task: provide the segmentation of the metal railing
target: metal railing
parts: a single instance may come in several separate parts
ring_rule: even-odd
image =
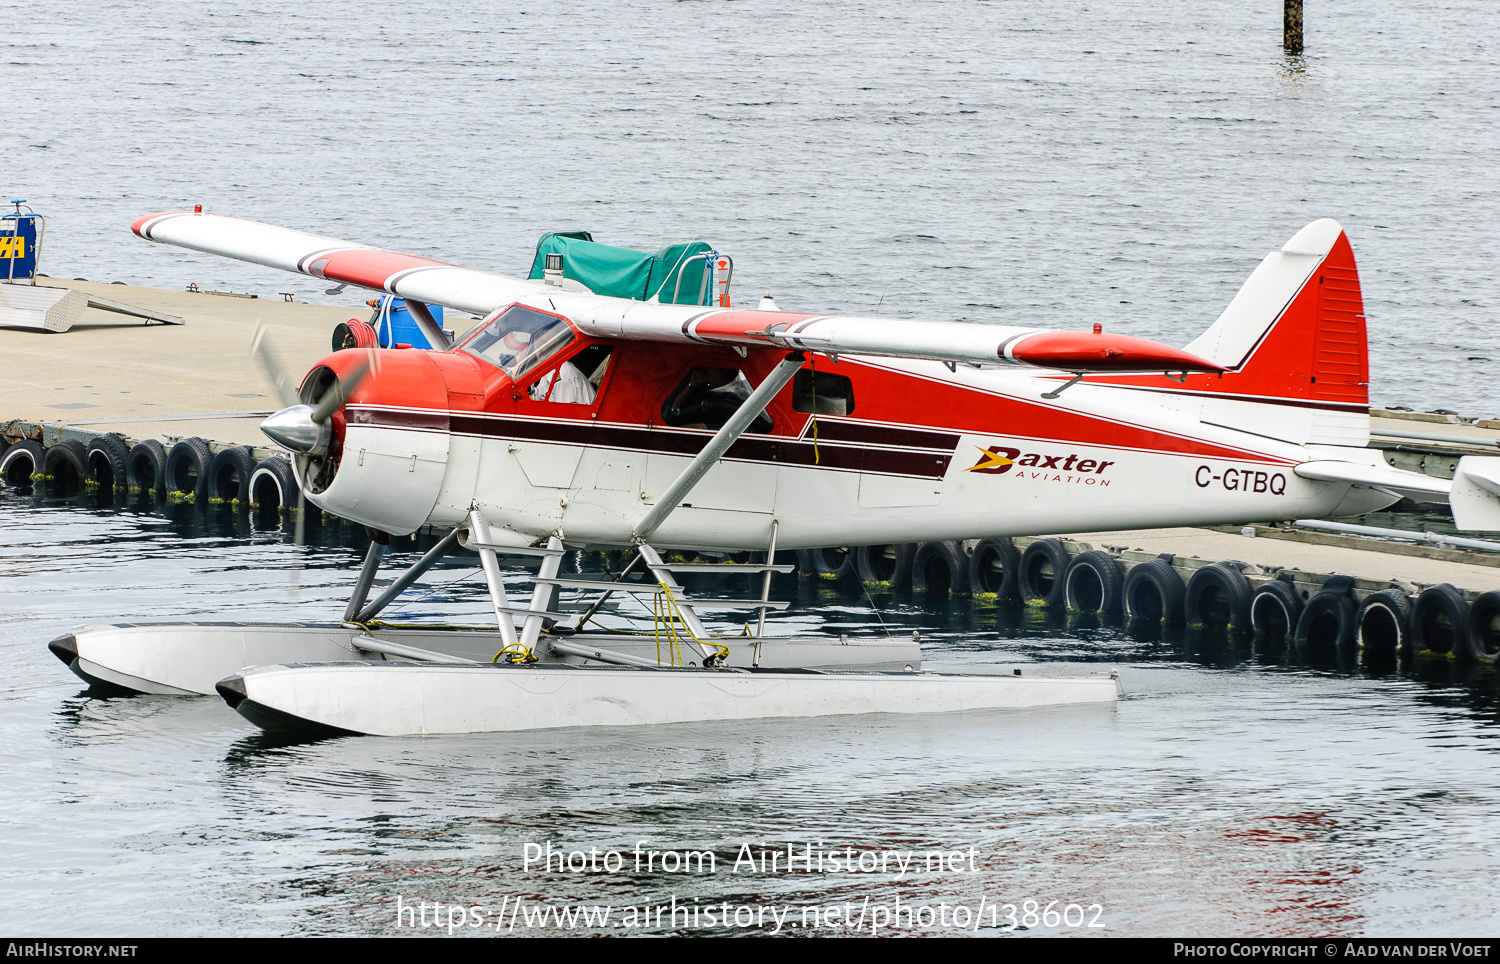
[[[1428,532],[1392,529],[1320,520],[1296,520],[1293,524],[1299,527],[1380,538],[1433,544],[1441,546],[1476,549],[1500,553],[1500,543]]]

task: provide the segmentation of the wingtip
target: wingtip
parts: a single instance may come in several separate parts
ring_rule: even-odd
[[[178,215],[183,215],[193,213],[185,211],[166,211],[143,216],[134,221],[131,227],[132,232],[143,239],[151,240],[150,227],[156,222],[163,218]]]

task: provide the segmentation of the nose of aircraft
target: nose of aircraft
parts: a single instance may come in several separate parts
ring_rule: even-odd
[[[335,365],[328,364],[340,354],[331,355],[313,371],[325,370],[329,381],[315,405],[301,404],[291,406],[276,413],[262,423],[261,428],[264,434],[290,451],[305,456],[327,455],[332,441],[333,429],[330,421],[335,412],[343,406],[350,396],[374,369],[378,360],[374,350],[357,354],[357,361],[342,359]],[[321,380],[314,376],[314,385]]]
[[[262,432],[290,453],[302,496],[323,511],[399,536],[426,525],[444,485],[450,439],[450,413],[455,406],[447,387],[450,367],[460,376],[480,363],[469,356],[413,349],[336,351],[317,362],[303,380],[299,397],[310,404],[293,404],[262,421]],[[477,408],[473,391],[461,398],[466,410]]]
[[[261,423],[260,430],[272,440],[290,451],[305,455],[318,455],[327,452],[331,431],[329,422],[325,421],[320,424],[313,420],[314,407],[304,404],[298,404],[276,412]]]

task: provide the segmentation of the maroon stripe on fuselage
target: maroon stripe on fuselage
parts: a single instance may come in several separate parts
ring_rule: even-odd
[[[960,435],[876,424],[833,421],[820,418],[816,420],[818,440],[822,442],[843,442],[856,444],[952,451],[960,441]],[[803,435],[804,440],[812,438],[813,430],[811,420]]]
[[[450,430],[450,422],[457,420],[444,413],[421,411],[361,408],[349,406],[346,410],[347,423],[351,425],[369,425],[373,426],[446,432]]]
[[[436,413],[364,408],[349,409],[350,425],[438,431],[483,438],[514,439],[688,456],[696,455],[713,435],[709,433],[590,423],[580,421],[524,419],[455,413],[445,416]],[[829,440],[791,439],[782,436],[744,435],[725,454],[726,459],[942,479],[952,458],[952,450],[929,451],[869,448]]]

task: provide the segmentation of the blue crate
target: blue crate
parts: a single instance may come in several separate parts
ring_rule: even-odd
[[[403,298],[388,295],[383,297],[377,306],[371,324],[375,328],[379,345],[386,348],[399,344],[408,344],[417,349],[429,349],[433,348],[415,319],[406,307]],[[437,304],[427,306],[439,328],[443,327],[443,308]]]

